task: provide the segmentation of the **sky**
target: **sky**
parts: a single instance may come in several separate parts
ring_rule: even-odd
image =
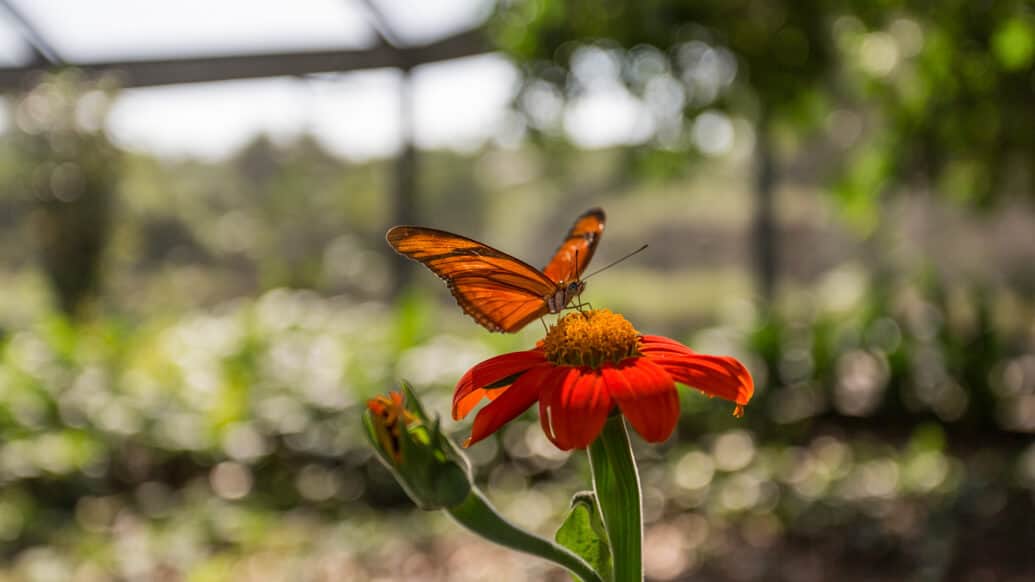
[[[392,69],[304,78],[276,78],[123,90],[111,112],[107,130],[114,141],[124,147],[170,157],[225,158],[262,132],[284,141],[308,131],[332,153],[356,160],[390,156],[401,143],[399,93],[402,76]],[[10,0],[64,60],[75,62],[338,47],[351,48],[370,46],[376,38],[369,13],[358,0],[299,0],[289,3],[276,0],[90,0]],[[471,150],[490,140],[506,145],[520,142],[523,128],[508,109],[519,80],[518,70],[501,55],[491,54],[418,67],[413,73],[415,139],[420,147]],[[621,88],[613,87],[595,93],[572,105],[564,114],[564,128],[575,142],[588,148],[639,141],[652,131],[645,108]],[[492,7],[492,0],[381,0],[376,3],[398,38],[409,44],[422,44],[479,25]],[[9,14],[0,19],[0,65],[17,62],[29,55]]]

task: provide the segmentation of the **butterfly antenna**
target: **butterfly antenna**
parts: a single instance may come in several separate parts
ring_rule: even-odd
[[[646,244],[607,265],[582,278],[583,281],[604,271],[618,264],[647,249],[649,245]]]
[[[578,264],[579,266],[578,257],[578,250],[577,247],[574,251],[575,259],[572,266],[572,274],[577,281],[579,277],[579,271]]]
[[[575,256],[575,260],[573,266],[573,273],[575,280],[580,281],[579,274],[578,248],[574,249]],[[582,308],[584,305],[581,299],[581,290],[576,296],[577,303],[575,306],[576,309],[585,316],[585,314]]]

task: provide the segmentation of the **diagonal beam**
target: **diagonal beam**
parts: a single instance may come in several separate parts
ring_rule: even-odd
[[[37,30],[30,20],[26,17],[8,0],[0,0],[0,6],[6,11],[24,39],[29,45],[33,53],[34,61],[38,63],[45,62],[51,65],[60,65],[62,60],[59,54]]]
[[[395,33],[384,13],[374,0],[362,0],[361,2],[367,10],[371,24],[376,33],[381,41],[397,47],[402,46],[399,38]]]
[[[285,76],[293,76],[387,68],[401,68],[488,53],[493,50],[480,30],[472,30],[424,45],[398,48],[380,44],[368,49],[312,51],[149,60],[138,60],[86,63],[67,63],[67,67],[78,69],[88,77],[113,76],[125,88]],[[28,88],[41,74],[64,68],[44,63],[33,63],[19,67],[0,68],[0,91]]]

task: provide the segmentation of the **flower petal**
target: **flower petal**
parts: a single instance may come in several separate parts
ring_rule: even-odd
[[[501,389],[502,393],[489,404],[479,411],[475,418],[470,438],[463,445],[468,446],[481,440],[495,432],[503,425],[522,413],[539,398],[541,388],[548,382],[551,375],[556,373],[557,368],[550,364],[542,364],[528,370],[517,379],[509,388]]]
[[[676,341],[666,337],[653,335],[642,335],[640,338],[640,352],[644,354],[669,355],[692,355],[696,353],[688,347]]]
[[[659,356],[648,353],[644,357],[661,366],[676,381],[687,385],[711,396],[718,396],[742,406],[746,405],[752,396],[754,388],[750,374],[743,364],[733,357],[696,354],[680,356],[663,355]]]
[[[670,436],[676,425],[679,414],[679,401],[673,378],[667,374],[663,368],[643,357],[627,359],[617,366],[605,365],[601,370],[608,391],[635,430],[648,442],[662,442]]]
[[[516,374],[520,374],[532,367],[545,361],[543,354],[538,349],[504,354],[489,359],[477,364],[465,373],[456,386],[453,400],[452,415],[455,421],[463,418],[485,397],[493,399],[503,392],[504,386],[488,389],[484,388]]]
[[[462,396],[455,395],[453,404],[452,415],[454,420],[459,420],[465,417],[480,403],[483,398],[493,400],[506,391],[510,387],[509,383],[508,385],[490,389],[478,388],[471,388]]]
[[[587,447],[599,434],[613,405],[599,372],[588,368],[563,367],[564,372],[557,375],[557,379],[544,385],[540,398],[540,420],[544,431],[548,437],[559,449],[566,450]]]

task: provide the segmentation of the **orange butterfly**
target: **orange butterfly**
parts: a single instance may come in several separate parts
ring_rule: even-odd
[[[425,265],[446,282],[450,291],[465,312],[490,331],[516,332],[531,321],[549,313],[559,313],[576,296],[582,292],[586,284],[579,279],[591,259],[605,227],[605,215],[602,209],[595,208],[587,211],[578,218],[546,267],[541,271],[518,259],[480,242],[441,230],[414,226],[395,226],[386,233],[386,239],[396,252]]]

